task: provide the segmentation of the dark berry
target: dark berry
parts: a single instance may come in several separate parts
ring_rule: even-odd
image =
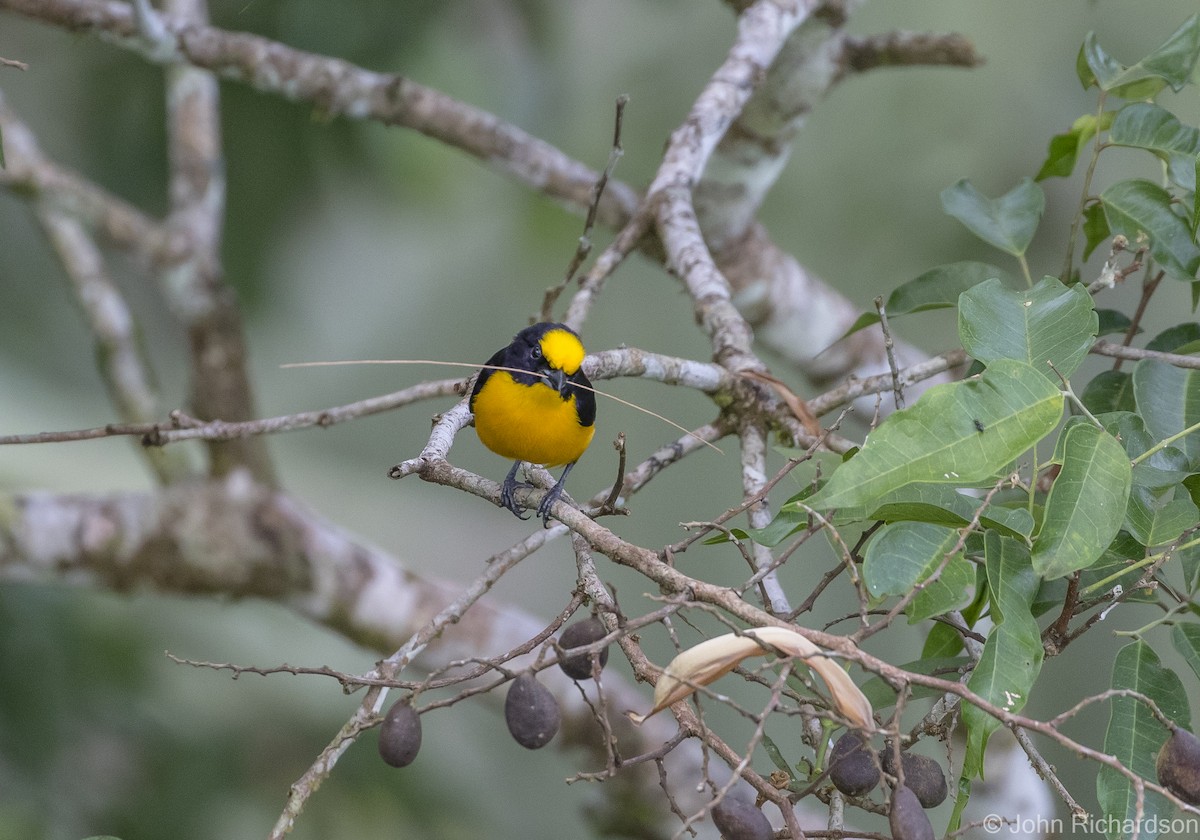
[[[712,820],[725,840],[770,840],[773,836],[773,831],[768,820],[761,810],[750,803],[732,796],[726,796],[712,808]]]
[[[1157,778],[1162,786],[1190,805],[1200,805],[1200,739],[1190,732],[1176,725],[1159,751],[1156,761]]]
[[[839,791],[848,796],[863,796],[873,790],[878,784],[881,778],[881,774],[874,752],[869,749],[857,732],[846,732],[835,743],[829,756],[830,780]]]
[[[889,824],[894,840],[934,840],[935,834],[931,823],[915,793],[905,785],[893,789],[890,802]]]
[[[604,637],[607,632],[599,617],[592,616],[569,626],[562,631],[559,641],[559,646],[565,650],[559,662],[560,668],[571,678],[577,680],[592,678],[591,655],[585,654],[567,655],[570,649],[588,646]],[[599,664],[602,669],[608,661],[608,650],[607,646],[598,653]]]
[[[514,679],[508,691],[505,703],[505,719],[509,730],[516,742],[529,749],[538,749],[548,743],[558,731],[561,718],[559,706],[552,693],[539,683],[532,672],[526,672]]]
[[[412,706],[408,697],[395,703],[387,713],[380,730],[378,742],[379,754],[386,763],[395,767],[404,767],[410,764],[416,757],[422,743],[422,732],[419,714]]]

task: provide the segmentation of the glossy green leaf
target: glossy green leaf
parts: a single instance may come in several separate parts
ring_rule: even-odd
[[[1194,596],[1200,588],[1200,545],[1178,548],[1174,553],[1174,558],[1178,561],[1183,572],[1186,590]],[[1192,602],[1195,603],[1195,597]]]
[[[1077,73],[1085,88],[1095,85],[1112,94],[1128,99],[1150,99],[1167,85],[1177,92],[1192,79],[1200,52],[1200,16],[1193,15],[1159,47],[1132,66],[1124,67],[1098,45],[1094,32],[1086,36],[1077,61]]]
[[[878,598],[905,594],[934,570],[958,540],[957,530],[932,524],[915,522],[897,522],[883,526],[872,537],[866,548],[863,563],[863,579],[871,596]]]
[[[1057,578],[1090,566],[1099,558],[1121,527],[1131,486],[1131,462],[1121,446],[1110,434],[1088,423],[1076,423],[1068,426],[1061,436],[1056,457],[1062,467],[1047,496],[1042,526],[1035,540],[1032,555],[1033,568],[1042,578]]]
[[[961,261],[936,267],[899,286],[888,296],[885,306],[889,319],[912,313],[956,306],[962,292],[990,278],[1010,278],[1009,273],[993,265],[975,261]],[[862,313],[841,339],[869,326],[879,323],[880,319],[877,312]]]
[[[1175,353],[1186,353],[1185,347],[1200,340],[1200,324],[1193,321],[1188,321],[1168,328],[1157,334],[1146,343],[1146,349],[1157,351]]]
[[[1183,685],[1175,673],[1162,665],[1160,659],[1150,646],[1141,641],[1135,641],[1119,650],[1113,665],[1111,685],[1112,689],[1130,689],[1146,695],[1156,703],[1165,715],[1179,725],[1190,729],[1189,703]],[[1155,779],[1155,757],[1168,732],[1143,704],[1130,697],[1114,697],[1111,701],[1111,713],[1102,749],[1142,778]],[[1156,836],[1148,827],[1173,814],[1173,807],[1162,795],[1146,790],[1142,813],[1138,815],[1136,791],[1125,776],[1107,767],[1101,767],[1097,777],[1097,796],[1104,816],[1114,829],[1106,835],[1115,839],[1129,836],[1121,828],[1132,824],[1137,817],[1141,816],[1141,836],[1149,840]]]
[[[1127,180],[1111,185],[1100,195],[1109,227],[1113,232],[1124,234],[1134,246],[1145,236],[1149,239],[1150,254],[1176,279],[1191,280],[1200,268],[1200,249],[1193,240],[1187,222],[1171,209],[1172,196],[1161,187],[1146,180]]]
[[[910,624],[970,604],[975,576],[973,566],[963,557],[961,549],[947,562],[946,556],[959,542],[958,530],[928,523],[903,521],[886,525],[871,538],[864,555],[863,576],[869,593],[876,598],[903,595],[915,589],[921,589],[906,609]]]
[[[1108,137],[1108,142],[1114,145],[1141,148],[1153,153],[1166,162],[1173,153],[1194,157],[1200,153],[1200,129],[1185,125],[1173,114],[1160,106],[1146,102],[1136,102],[1127,105],[1119,111],[1113,121]]]
[[[1133,375],[1134,389],[1138,410],[1151,434],[1158,440],[1164,440],[1200,422],[1200,370],[1185,370],[1154,360],[1143,360],[1135,367]],[[1200,466],[1200,431],[1180,439],[1173,445],[1185,452],[1191,464]]]
[[[1127,508],[1125,524],[1130,533],[1143,545],[1148,547],[1165,545],[1177,539],[1182,532],[1200,522],[1200,511],[1186,492],[1181,495],[1169,491],[1157,493],[1147,487],[1134,487],[1131,492]]]
[[[1111,334],[1119,334],[1124,335],[1132,324],[1131,317],[1118,310],[1103,308],[1098,308],[1096,311],[1099,319],[1098,336],[1103,336]],[[1138,333],[1142,332],[1139,327]]]
[[[1193,621],[1181,621],[1172,627],[1172,642],[1176,650],[1194,672],[1200,679],[1200,623]]]
[[[986,640],[982,654],[967,684],[972,691],[993,704],[1017,713],[1024,707],[1042,665],[1043,651],[1039,628],[1030,612],[1040,582],[1031,567],[1028,549],[1018,541],[989,532],[984,535],[984,554],[994,625]],[[962,775],[970,778],[982,777],[984,756],[987,740],[1001,722],[965,701],[961,710],[967,731],[967,744]]]
[[[1192,221],[1191,228],[1193,239],[1197,239],[1197,234],[1200,229],[1200,155],[1193,161],[1192,174]],[[1193,309],[1195,309],[1195,303],[1198,290],[1200,286],[1193,284]]]
[[[1009,192],[994,200],[980,193],[969,181],[964,179],[942,191],[941,200],[944,211],[961,222],[978,237],[1013,256],[1023,256],[1032,239],[1044,210],[1045,197],[1042,189],[1029,178],[1025,178]]]
[[[972,602],[975,579],[975,566],[960,553],[951,559],[936,580],[926,580],[921,589],[907,607],[906,612],[910,624],[962,608]]]
[[[1166,81],[1152,74],[1146,74],[1140,71],[1130,72],[1133,68],[1125,68],[1096,42],[1095,32],[1088,32],[1077,58],[1077,73],[1085,89],[1094,85],[1115,95],[1130,99],[1147,99],[1153,97],[1166,86]]]
[[[1196,155],[1177,155],[1173,154],[1166,156],[1166,177],[1176,186],[1188,193],[1194,193],[1196,186],[1196,161],[1200,160]],[[1188,205],[1188,209],[1194,211],[1196,206],[1192,205],[1180,204],[1181,208]],[[1192,216],[1192,232],[1195,233],[1195,216]]]
[[[1087,383],[1080,398],[1089,411],[1095,414],[1120,411],[1134,412],[1135,406],[1131,374],[1123,371],[1110,370],[1103,371]]]
[[[989,366],[978,378],[933,386],[911,407],[893,414],[867,437],[866,443],[856,456],[841,465],[811,501],[814,508],[868,507],[896,489],[918,481],[962,486],[991,482],[1018,457],[1053,430],[1062,416],[1062,392],[1040,373],[1024,363],[1001,359]]]
[[[1083,230],[1085,238],[1084,258],[1087,259],[1098,246],[1110,238],[1111,232],[1104,210],[1104,206],[1098,201],[1090,204],[1085,208],[1083,218]]]
[[[790,535],[802,529],[807,528],[809,513],[794,503],[792,506],[783,505],[769,524],[760,529],[747,529],[747,536],[756,543],[769,547],[775,547]],[[721,542],[727,541],[722,534],[722,539],[714,541]]]
[[[1143,459],[1134,467],[1132,475],[1133,485],[1162,491],[1182,482],[1191,471],[1186,453],[1177,447],[1168,446]],[[1148,429],[1142,416],[1126,411],[1111,412],[1097,417],[1108,432],[1120,441],[1127,455],[1132,459],[1139,457],[1154,447],[1157,441]]]
[[[873,510],[840,508],[834,522],[876,519],[889,522],[903,520],[926,522],[954,528],[963,527],[972,521],[982,503],[981,499],[960,493],[953,487],[943,484],[930,484],[916,483],[903,487],[877,501]],[[979,515],[980,522],[984,527],[997,529],[1009,535],[1027,537],[1033,532],[1033,519],[1024,507],[1010,508],[993,503]]]
[[[1091,114],[1085,114],[1075,120],[1069,131],[1053,136],[1050,141],[1046,158],[1034,180],[1040,181],[1050,177],[1066,177],[1072,174],[1079,156],[1087,144],[1097,133],[1097,118]]]
[[[1046,361],[1052,362],[1062,376],[1068,377],[1076,370],[1094,343],[1099,324],[1090,293],[1081,285],[1064,286],[1057,278],[1045,277],[1030,289],[1013,291],[995,280],[989,280],[963,293],[959,303],[959,334],[964,348],[974,357],[987,364],[1003,359],[1013,359],[1027,363],[1054,382],[1059,382],[1058,376]]]
[[[1194,194],[1196,188],[1197,163],[1200,162],[1200,158],[1195,155],[1179,154],[1172,153],[1167,156],[1167,176],[1171,182],[1189,194]],[[1194,195],[1193,202],[1189,209],[1192,213],[1192,229],[1194,234],[1196,229]]]
[[[962,637],[957,630],[946,623],[939,622],[932,625],[926,635],[921,654],[922,659],[951,658],[958,657],[962,652],[964,647]]]

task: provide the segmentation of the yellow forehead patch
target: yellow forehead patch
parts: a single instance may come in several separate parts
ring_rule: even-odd
[[[561,329],[555,329],[547,332],[541,337],[540,344],[544,356],[551,366],[562,370],[569,375],[573,375],[579,368],[585,355],[585,350],[579,339],[571,333]]]

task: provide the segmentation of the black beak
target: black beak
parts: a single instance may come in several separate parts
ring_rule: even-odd
[[[567,395],[568,382],[564,371],[560,369],[551,369],[545,374],[548,384],[556,390],[561,395],[565,398]]]

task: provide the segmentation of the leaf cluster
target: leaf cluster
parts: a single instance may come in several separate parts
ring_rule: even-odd
[[[1125,695],[1115,696],[1102,750],[1151,783],[1155,755],[1168,733],[1156,711],[1187,729],[1190,719],[1184,680],[1161,661],[1168,641],[1200,677],[1200,368],[1186,360],[1200,358],[1200,328],[1191,316],[1143,344],[1151,353],[1124,370],[1122,361],[1088,379],[1082,366],[1100,335],[1117,334],[1132,348],[1144,307],[1131,315],[1096,305],[1113,285],[1141,278],[1145,306],[1161,281],[1190,283],[1194,303],[1200,295],[1197,178],[1200,167],[1200,132],[1154,100],[1163,90],[1195,91],[1200,78],[1200,21],[1194,15],[1159,48],[1129,67],[1116,62],[1089,34],[1079,53],[1078,74],[1084,87],[1098,90],[1097,108],[1054,137],[1039,172],[993,199],[963,179],[942,192],[943,209],[983,240],[1016,260],[1022,278],[992,265],[971,261],[939,266],[892,291],[884,308],[891,318],[945,307],[956,310],[960,343],[974,361],[973,376],[931,388],[914,404],[889,416],[834,471],[786,503],[773,523],[749,536],[771,546],[811,526],[814,513],[840,528],[863,528],[865,542],[856,556],[869,611],[901,607],[910,623],[929,622],[923,659],[908,666],[921,673],[952,660],[966,668],[966,687],[994,706],[1018,713],[1041,682],[1054,678],[1048,663],[1103,614],[1132,600],[1156,605],[1161,617],[1135,633],[1113,663],[1112,688],[1136,690],[1159,707]],[[1072,175],[1085,160],[1086,174],[1062,272],[1035,281],[1025,255],[1039,228],[1046,200],[1038,180]],[[1169,813],[1170,801],[1151,790],[1142,802],[1130,777],[1105,766],[1097,781],[1104,815],[1120,821]],[[986,744],[1001,721],[973,704],[961,708],[966,745],[953,831],[975,778],[982,776]],[[1119,181],[1092,195],[1092,178],[1114,146],[1144,150],[1157,176]],[[1085,259],[1105,242],[1111,252],[1095,283],[1083,281],[1072,255],[1080,237]],[[863,315],[849,332],[877,325],[879,315]],[[982,647],[965,644],[968,633],[984,639]]]

